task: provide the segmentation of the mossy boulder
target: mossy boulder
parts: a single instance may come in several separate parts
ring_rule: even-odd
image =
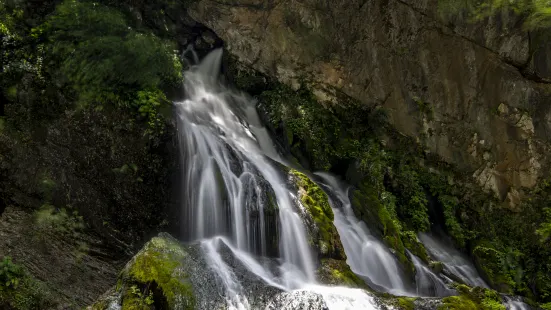
[[[298,193],[300,201],[306,210],[308,217],[314,222],[310,225],[310,242],[317,250],[320,258],[329,258],[346,260],[346,255],[337,230],[333,223],[334,215],[326,193],[316,184],[304,174],[292,168],[289,173],[298,188]]]
[[[347,263],[343,260],[339,260],[328,258],[320,260],[320,266],[317,271],[317,275],[320,282],[330,285],[342,285],[351,287],[355,287],[370,290],[366,283],[352,271]]]
[[[119,276],[119,280],[112,296],[120,296],[120,300],[110,297],[103,298],[90,308],[95,310],[106,309],[109,305],[107,301],[119,303],[123,310],[132,309],[150,309],[152,305],[156,309],[179,309],[186,310],[195,309],[195,300],[193,287],[188,276],[182,267],[183,262],[188,258],[188,254],[183,246],[178,241],[167,234],[163,233],[148,242],[138,254],[128,263]]]

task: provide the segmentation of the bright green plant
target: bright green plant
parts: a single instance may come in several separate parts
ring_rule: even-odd
[[[23,268],[20,266],[12,262],[10,257],[4,257],[0,264],[0,291],[15,289],[18,287],[23,277]]]
[[[131,108],[147,119],[152,129],[160,129],[161,117],[159,111],[162,106],[167,106],[169,102],[161,89],[177,85],[182,79],[182,65],[176,54],[176,46],[171,42],[163,40],[148,32],[142,32],[131,27],[125,16],[115,9],[97,3],[67,0],[57,6],[56,11],[39,27],[33,29],[33,36],[45,42],[45,62],[48,66],[50,74],[62,85],[66,85],[71,88],[78,104],[83,105],[109,105],[121,108]]]

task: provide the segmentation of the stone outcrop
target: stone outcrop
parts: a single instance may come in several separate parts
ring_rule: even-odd
[[[332,101],[338,91],[372,106],[382,107],[389,112],[390,122],[398,131],[418,139],[427,149],[475,178],[480,186],[493,193],[513,209],[517,208],[525,190],[533,187],[548,174],[549,159],[544,157],[551,147],[551,88],[549,84],[549,64],[546,41],[533,39],[546,36],[526,33],[518,27],[519,21],[514,15],[505,13],[477,24],[469,24],[459,18],[445,19],[438,13],[437,0],[342,1],[290,0],[199,0],[189,8],[191,16],[211,29],[227,43],[227,49],[242,63],[295,87],[305,80],[319,99]]]

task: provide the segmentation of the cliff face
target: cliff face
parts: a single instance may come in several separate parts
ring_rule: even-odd
[[[444,20],[438,13],[436,0],[321,1],[317,0],[198,0],[189,11],[191,16],[211,29],[227,43],[228,50],[241,62],[293,86],[305,81],[320,99],[332,100],[335,91],[340,91],[371,106],[380,106],[388,111],[391,124],[402,133],[417,138],[428,150],[473,176],[481,186],[503,200],[512,209],[517,208],[525,190],[535,186],[539,179],[547,177],[550,159],[544,155],[551,149],[551,97],[549,47],[541,34],[521,31],[519,17],[504,14],[478,24],[472,24],[459,20]]]

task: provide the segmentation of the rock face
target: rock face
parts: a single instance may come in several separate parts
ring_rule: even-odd
[[[46,309],[73,309],[82,308],[96,299],[104,290],[115,282],[120,264],[110,259],[108,254],[111,250],[102,246],[102,242],[96,238],[83,234],[75,234],[74,230],[65,230],[65,225],[59,221],[52,225],[47,225],[44,221],[37,223],[37,219],[25,211],[10,206],[6,208],[0,218],[0,257],[10,256],[14,262],[23,266],[27,272],[33,276],[34,280],[31,290],[25,290],[25,286],[20,287],[13,292],[14,303],[8,299],[10,305],[18,309],[29,309],[35,307]],[[5,309],[6,305],[0,293],[0,308]]]
[[[389,112],[390,122],[402,133],[415,137],[430,151],[472,175],[480,185],[507,203],[513,209],[517,207],[525,189],[534,187],[540,178],[547,177],[549,161],[544,155],[551,149],[551,106],[547,103],[551,97],[551,86],[547,83],[549,68],[545,44],[536,45],[527,33],[514,28],[518,21],[515,16],[504,14],[478,24],[469,24],[461,20],[445,20],[437,13],[437,0],[344,1],[286,0],[263,1],[257,0],[199,0],[190,8],[190,16],[210,28],[227,43],[227,49],[243,63],[295,87],[304,80],[321,100],[333,100],[336,90],[372,106],[381,106]]]

